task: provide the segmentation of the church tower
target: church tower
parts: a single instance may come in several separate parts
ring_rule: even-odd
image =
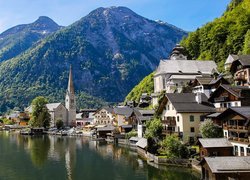
[[[72,73],[72,68],[70,65],[70,69],[68,83],[68,87],[66,91],[65,104],[67,110],[68,116],[67,122],[66,126],[75,126],[76,118],[76,103],[74,89]]]

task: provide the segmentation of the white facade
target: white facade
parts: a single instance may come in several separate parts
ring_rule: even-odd
[[[113,123],[114,117],[112,113],[103,108],[104,109],[101,109],[94,114],[94,124],[97,125],[113,125]]]
[[[72,73],[72,69],[70,65],[69,79],[68,82],[68,87],[66,92],[65,101],[65,106],[68,112],[68,119],[66,125],[75,126],[76,120],[76,102],[74,90],[73,80]]]
[[[51,121],[50,125],[51,127],[55,127],[58,120],[62,120],[64,125],[67,125],[67,109],[60,103],[49,103],[51,104],[46,104],[46,106],[48,109],[51,117]]]

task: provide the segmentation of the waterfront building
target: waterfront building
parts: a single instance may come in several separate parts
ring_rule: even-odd
[[[64,125],[67,125],[68,121],[67,113],[67,109],[65,107],[62,103],[48,103],[50,104],[46,104],[46,106],[50,114],[51,118],[50,126],[52,127],[56,127],[56,123],[58,120],[62,120]]]
[[[240,179],[245,180],[249,179],[250,175],[250,157],[242,157],[228,156],[224,156],[222,157],[206,157],[202,160],[200,164],[202,167],[202,174],[201,179],[204,180],[213,180],[232,179]]]
[[[161,114],[161,118],[163,126],[163,134],[177,134],[181,138],[183,142],[188,142],[192,143],[200,136],[199,131],[200,122],[204,121],[205,116],[215,112],[215,109],[212,104],[209,103],[205,94],[181,93],[166,93],[162,100],[157,110],[157,114]]]
[[[98,109],[94,114],[94,124],[97,125],[113,125],[114,116],[113,113],[113,108],[109,107],[105,107]]]
[[[70,65],[70,69],[68,83],[68,87],[66,91],[65,102],[65,106],[67,110],[67,123],[65,124],[66,126],[70,125],[71,126],[75,126],[76,124],[76,100],[75,96],[73,80],[72,72],[72,68]]]
[[[250,156],[250,123],[249,125],[250,117],[250,106],[246,106],[248,107],[233,107],[229,108],[219,115],[218,117],[223,123],[223,131],[224,137],[228,138],[228,139],[234,147],[234,155],[239,156]]]
[[[229,142],[227,138],[199,138],[198,140],[200,155],[201,158],[213,156],[233,156],[233,145]]]

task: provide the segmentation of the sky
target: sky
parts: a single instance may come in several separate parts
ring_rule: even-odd
[[[40,16],[48,16],[60,25],[67,26],[85,16],[93,10],[99,7],[124,6],[129,8],[138,14],[152,20],[161,20],[188,31],[193,31],[205,24],[222,15],[231,0],[0,0],[0,33],[1,33],[11,27],[21,24],[33,23]]]

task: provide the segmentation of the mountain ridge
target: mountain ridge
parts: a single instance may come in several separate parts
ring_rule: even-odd
[[[36,46],[16,57],[0,64],[0,98],[4,99],[4,103],[0,104],[1,111],[18,106],[23,106],[30,102],[32,98],[38,95],[48,96],[51,101],[64,101],[65,88],[67,84],[68,72],[70,64],[72,65],[75,88],[77,93],[90,98],[96,97],[99,102],[115,102],[122,101],[130,89],[146,75],[152,72],[158,64],[160,57],[167,57],[173,46],[185,36],[186,32],[156,22],[142,17],[127,8],[116,7],[111,9],[107,8],[99,8],[93,11],[73,24],[53,33],[39,42]],[[86,107],[86,103],[82,103],[79,108]],[[19,98],[17,103],[14,97]],[[92,104],[97,104],[95,99]],[[80,98],[79,101],[84,101]]]

